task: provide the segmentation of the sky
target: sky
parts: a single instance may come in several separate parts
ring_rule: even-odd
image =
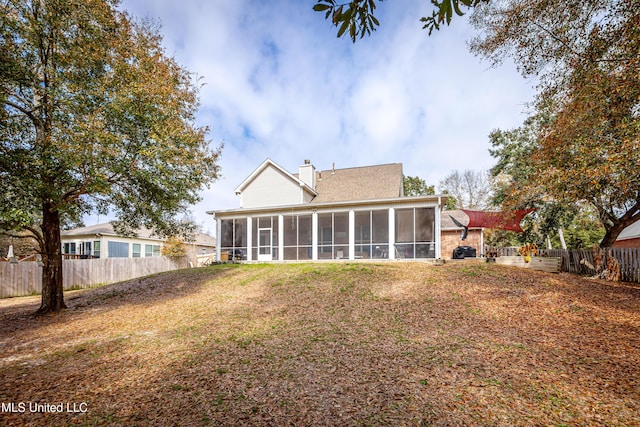
[[[511,63],[495,67],[470,53],[467,44],[475,33],[465,18],[454,18],[452,25],[428,36],[418,19],[429,14],[432,6],[428,0],[378,1],[377,16],[382,24],[376,31],[353,44],[349,38],[336,38],[336,30],[321,14],[311,10],[316,0],[124,0],[121,7],[136,17],[152,19],[160,24],[166,53],[202,79],[198,125],[210,127],[209,139],[214,146],[225,144],[220,159],[221,177],[201,193],[202,201],[193,207],[191,215],[205,232],[215,230],[212,218],[206,211],[238,208],[239,200],[233,190],[268,157],[294,174],[307,158],[319,170],[391,163],[402,163],[404,175],[418,176],[438,189],[438,183],[454,170],[487,170],[496,163],[489,153],[489,133],[495,129],[511,129],[521,125],[526,116],[526,104],[533,99],[533,83],[521,77]]]

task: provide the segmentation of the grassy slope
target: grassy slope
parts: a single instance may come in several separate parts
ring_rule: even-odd
[[[69,310],[56,317],[32,318],[38,302],[30,298],[0,301],[0,402],[87,403],[87,414],[0,414],[0,424],[169,425],[611,425],[640,425],[640,289],[562,274],[554,275],[493,265],[461,263],[436,267],[419,264],[381,264],[313,264],[224,266],[174,272],[67,295]]]

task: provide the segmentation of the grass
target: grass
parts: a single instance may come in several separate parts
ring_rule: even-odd
[[[56,316],[33,317],[39,298],[33,297],[0,300],[0,402],[86,403],[87,413],[0,413],[0,425],[519,425],[640,425],[640,289],[634,286],[596,281],[566,274],[550,274],[509,267],[465,262],[436,267],[418,263],[353,264],[227,265],[180,271],[67,294],[68,310]]]

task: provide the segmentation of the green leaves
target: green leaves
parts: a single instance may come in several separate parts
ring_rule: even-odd
[[[465,15],[461,7],[472,8],[479,6],[482,3],[487,3],[491,0],[444,0],[440,2],[436,0],[431,0],[431,2],[436,9],[430,17],[423,17],[419,20],[424,23],[423,29],[429,29],[429,35],[431,35],[434,30],[439,30],[441,25],[446,22],[449,26],[454,12],[459,16]]]
[[[334,0],[318,0],[318,3],[313,6],[313,10],[319,12],[325,12],[325,19],[331,18],[332,24],[338,29],[337,36],[339,38],[345,35],[348,29],[352,42],[356,41],[358,37],[362,38],[366,35],[370,35],[380,24],[379,20],[374,16],[374,12],[376,5],[374,0],[354,0],[347,3],[339,4]]]
[[[313,7],[314,12],[325,12],[325,19],[331,18],[332,24],[338,29],[337,37],[342,37],[348,29],[352,42],[371,34],[381,24],[374,14],[376,5],[374,0],[355,0],[344,3],[339,3],[335,0],[319,0]],[[424,23],[423,29],[428,29],[431,36],[433,29],[438,30],[445,21],[449,26],[454,12],[459,16],[465,15],[461,6],[472,8],[490,0],[444,0],[440,2],[436,0],[430,0],[436,9],[431,16],[421,18],[420,21]]]
[[[192,74],[164,52],[160,31],[154,24],[133,22],[128,15],[118,11],[116,0],[52,0],[46,1],[8,0],[0,4],[0,117],[0,224],[15,226],[37,226],[36,222],[42,221],[44,206],[63,222],[73,222],[85,213],[110,209],[125,223],[134,228],[143,225],[165,234],[184,228],[179,219],[191,204],[199,200],[199,191],[217,178],[219,168],[217,162],[221,147],[213,147],[207,139],[207,128],[196,126],[195,117],[198,106],[198,86]],[[55,233],[50,224],[43,234],[51,242]]]
[[[473,50],[497,62],[511,56],[524,76],[535,76],[539,81],[535,110],[537,124],[528,131],[529,142],[516,139],[500,147],[498,167],[502,168],[510,163],[512,178],[511,199],[523,201],[534,195],[571,204],[590,203],[598,213],[607,231],[601,245],[611,245],[620,231],[640,218],[640,151],[637,144],[640,139],[640,118],[636,112],[640,95],[640,30],[638,26],[640,10],[634,2],[587,0],[579,2],[551,3],[541,0],[489,5],[473,22],[483,35],[472,43]],[[528,146],[529,152],[521,151]]]
[[[403,176],[403,190],[404,196],[410,196],[435,195],[435,189],[434,185],[428,186],[424,180],[418,177],[407,176]]]

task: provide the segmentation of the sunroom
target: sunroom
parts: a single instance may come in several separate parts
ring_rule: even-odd
[[[402,167],[400,163],[340,169],[333,168],[318,172],[309,160],[300,166],[298,174],[292,174],[268,158],[234,190],[240,197],[240,208],[207,212],[215,217],[218,241],[217,260],[270,261],[420,259],[440,258],[440,212],[444,197],[436,195],[412,197],[404,197]]]
[[[352,206],[315,206],[311,209],[299,206],[284,207],[278,210],[254,209],[250,211],[220,211],[215,213],[219,243],[218,259],[231,259],[251,261],[277,261],[385,259],[424,259],[440,257],[439,224],[439,197],[408,198],[362,203],[353,202]]]

